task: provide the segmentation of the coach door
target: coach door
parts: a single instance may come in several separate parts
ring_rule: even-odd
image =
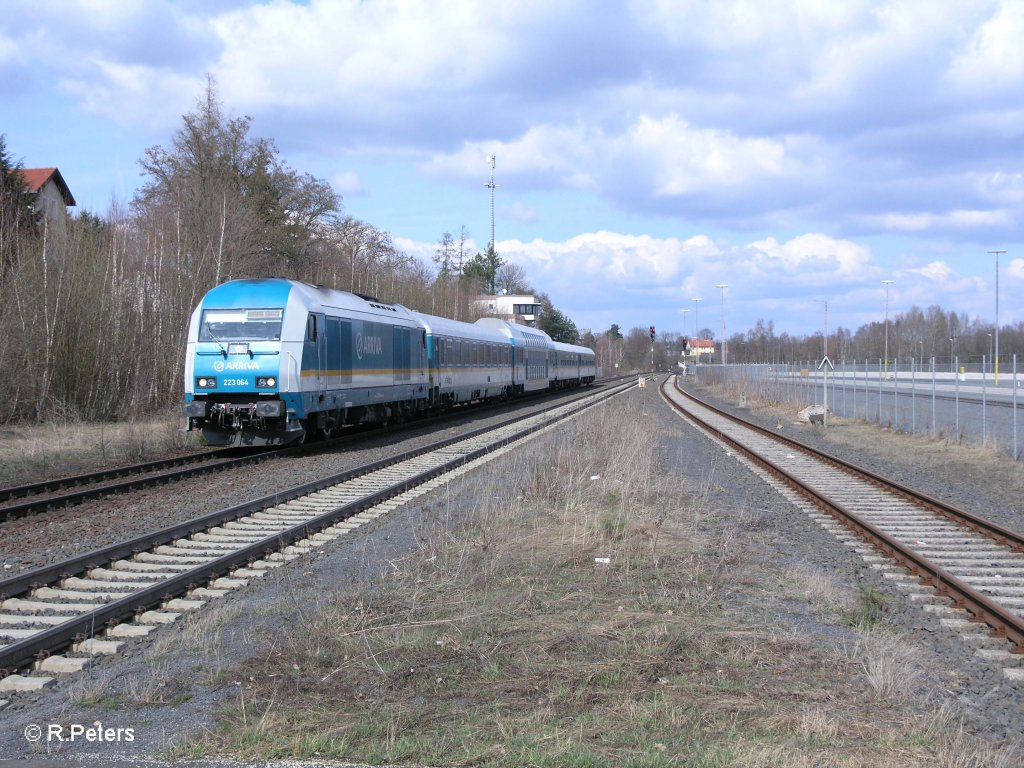
[[[312,391],[316,402],[322,402],[327,385],[326,378],[326,363],[327,359],[326,350],[327,335],[325,329],[325,318],[323,314],[309,313],[307,320],[307,327],[303,358],[303,376],[312,379]]]

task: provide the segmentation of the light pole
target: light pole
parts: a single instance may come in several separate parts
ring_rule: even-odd
[[[950,370],[955,373],[954,354],[954,338],[952,337],[949,339],[950,343],[950,351],[951,349],[950,358]]]
[[[993,364],[992,341],[993,343],[992,333],[988,333],[989,345],[989,357],[988,364],[990,370]]]
[[[919,366],[919,370],[923,370],[923,340],[919,340],[919,347],[920,351],[919,360],[920,358]]]
[[[693,298],[694,304],[695,321],[694,330],[694,337],[695,344],[698,339],[699,331],[699,307],[698,302],[702,300],[702,298]],[[697,350],[696,362],[700,364],[700,355],[701,349],[698,345]]]
[[[994,360],[995,384],[998,385],[999,367],[999,255],[1006,252],[1005,250],[991,250],[987,253],[995,255],[995,343]]]
[[[889,295],[889,286],[895,281],[891,280],[883,280],[882,282],[885,286],[885,331],[884,354],[884,377],[886,381],[888,378],[888,317]]]
[[[722,364],[727,364],[727,359],[726,330],[724,308],[724,291],[729,285],[722,283],[715,286],[721,290],[721,360]]]
[[[679,312],[683,314],[684,332],[685,334],[685,314],[687,314],[690,310],[687,308],[683,308],[685,309],[680,309]]]

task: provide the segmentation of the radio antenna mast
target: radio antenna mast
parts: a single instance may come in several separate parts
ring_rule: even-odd
[[[487,159],[490,170],[490,181],[485,185],[490,189],[491,205],[490,211],[491,217],[491,250],[495,250],[495,191],[496,185],[494,181],[494,175],[496,156],[495,154],[490,154]]]

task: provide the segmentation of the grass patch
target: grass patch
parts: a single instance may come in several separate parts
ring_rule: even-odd
[[[856,594],[856,603],[852,609],[843,612],[843,622],[846,626],[870,628],[878,627],[882,622],[886,608],[887,597],[873,586],[865,585],[860,585]]]
[[[707,496],[686,496],[655,454],[655,417],[627,409],[582,419],[502,458],[506,466],[462,484],[460,506],[437,510],[448,527],[423,530],[420,550],[371,589],[339,588],[315,610],[299,612],[288,638],[275,638],[229,675],[241,683],[235,701],[220,711],[212,731],[178,745],[173,757],[230,755],[246,759],[329,758],[375,763],[499,766],[864,766],[896,761],[901,765],[955,765],[945,760],[960,743],[971,743],[973,765],[997,765],[1000,754],[959,734],[959,743],[936,727],[922,739],[920,712],[903,711],[892,683],[916,662],[874,638],[837,651],[818,641],[786,636],[731,608],[727,596],[742,588],[756,602],[769,581],[746,547],[748,517],[710,508]]]
[[[106,466],[143,461],[161,456],[194,451],[199,447],[198,433],[183,433],[180,413],[176,411],[139,421],[108,423],[85,422],[71,416],[59,422],[7,425],[0,427],[0,485],[5,486],[31,482],[44,477],[66,475],[88,471]]]

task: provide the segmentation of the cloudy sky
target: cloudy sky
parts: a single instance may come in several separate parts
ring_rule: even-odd
[[[289,165],[330,181],[343,196],[346,212],[390,232],[402,248],[428,260],[442,234],[466,226],[478,249],[491,239],[487,155],[496,155],[496,247],[582,328],[649,326],[692,333],[696,307],[701,325],[720,333],[723,298],[728,333],[771,320],[778,331],[802,334],[820,329],[826,299],[830,326],[856,327],[884,315],[885,280],[891,280],[890,313],[935,304],[992,322],[995,316],[995,257],[986,252],[1000,248],[1000,320],[1024,322],[1024,3],[980,0],[833,1],[525,0],[505,4],[478,0],[274,0],[264,3],[151,0],[5,0],[0,28],[0,127],[11,153],[28,167],[58,165],[82,208],[103,214],[113,201],[127,203],[140,181],[138,160],[149,145],[166,144],[213,74],[228,113],[253,117],[253,134],[274,138]]]

